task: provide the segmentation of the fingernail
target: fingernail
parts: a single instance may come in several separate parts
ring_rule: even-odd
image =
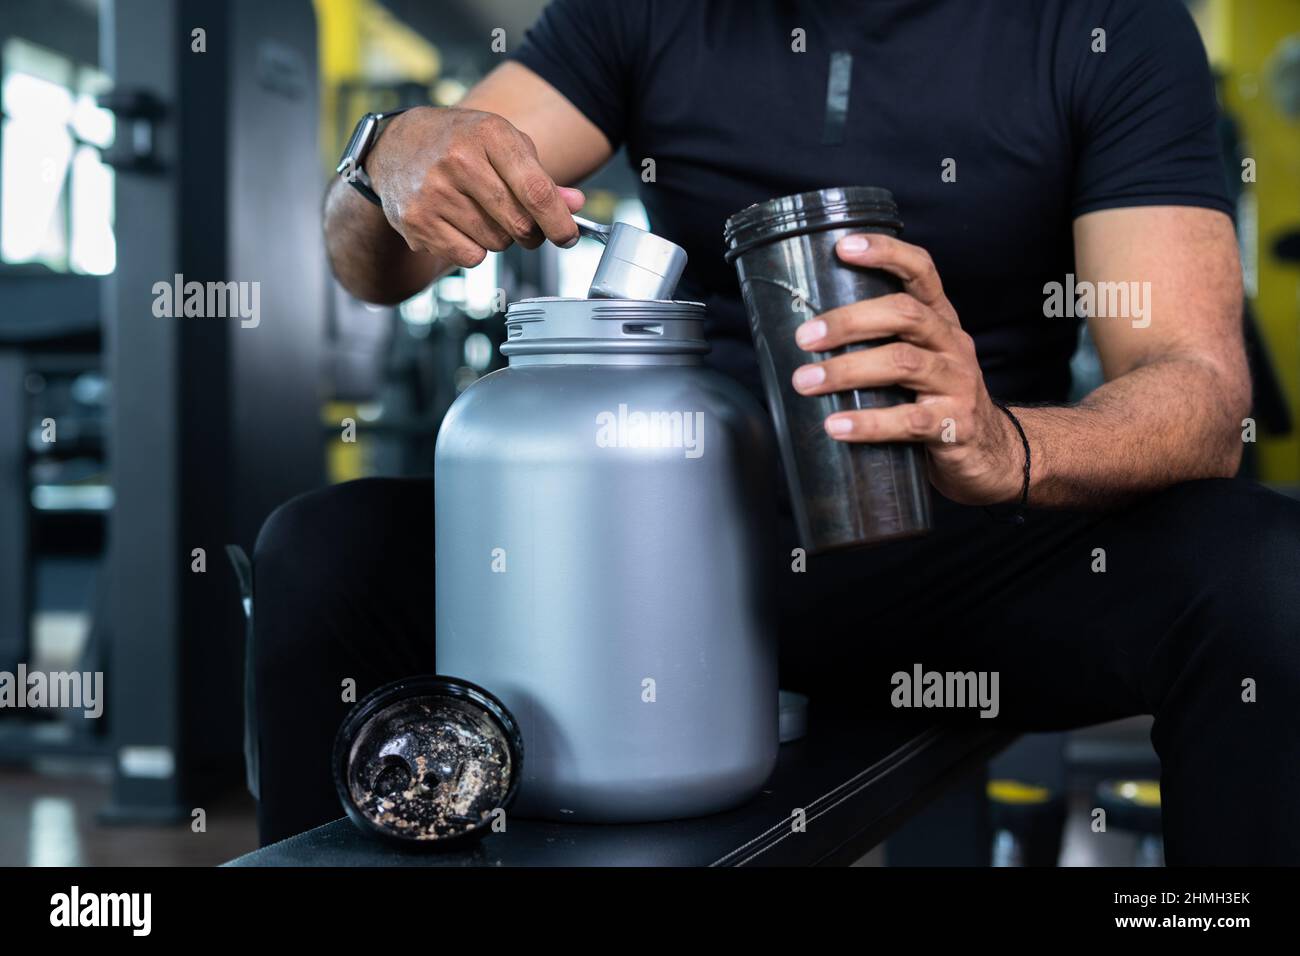
[[[860,253],[865,251],[869,248],[870,242],[865,236],[859,235],[850,235],[840,240],[838,245],[843,252],[850,253]]]
[[[826,377],[825,369],[818,365],[806,365],[796,370],[793,377],[793,382],[796,388],[805,388],[815,386],[823,382]]]
[[[561,248],[568,249],[575,247],[579,242],[581,238],[581,234],[575,234],[571,240],[561,246]]]
[[[841,435],[846,434],[852,430],[853,426],[851,420],[845,417],[832,417],[826,420],[826,430],[833,435]]]
[[[811,320],[804,323],[797,328],[795,337],[798,344],[806,346],[821,340],[827,334],[827,327],[825,322],[821,320]]]

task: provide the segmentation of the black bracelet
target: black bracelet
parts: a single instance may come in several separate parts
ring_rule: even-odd
[[[1025,522],[1030,483],[1031,463],[1031,453],[1030,446],[1023,428],[1018,418],[1007,405],[997,400],[993,400],[994,405],[1009,418],[1020,438],[1024,452],[1023,480],[1018,504],[1014,513],[1007,520],[1011,523],[1019,525]]]

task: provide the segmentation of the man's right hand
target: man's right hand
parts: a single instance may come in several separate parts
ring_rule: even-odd
[[[556,187],[556,182],[580,182],[610,158],[613,148],[604,134],[560,93],[523,65],[510,60],[498,66],[469,92],[459,107],[438,109],[422,107],[399,114],[386,125],[363,165],[384,205],[382,211],[340,177],[328,189],[324,212],[324,234],[331,267],[340,284],[361,301],[394,305],[426,288],[433,280],[458,266],[472,267],[484,260],[487,250],[502,250],[514,240],[532,249],[548,238],[562,245],[576,241],[578,231],[572,215],[585,201],[579,190]]]
[[[470,109],[419,107],[395,117],[384,130],[365,165],[389,223],[414,252],[426,252],[449,265],[472,267],[482,262],[488,250],[502,251],[514,241],[531,250],[547,239],[565,248],[577,243],[579,233],[572,216],[586,201],[580,190],[558,186],[542,166],[532,139],[498,114]]]

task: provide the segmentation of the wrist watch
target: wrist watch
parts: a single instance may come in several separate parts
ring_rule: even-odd
[[[358,121],[335,171],[371,202],[382,207],[382,203],[362,165],[383,130],[386,121],[413,107],[406,107],[383,113],[367,113]]]

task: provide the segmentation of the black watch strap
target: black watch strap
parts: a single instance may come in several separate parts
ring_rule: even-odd
[[[353,175],[346,177],[348,182],[369,201],[382,208],[382,201],[371,185],[368,177],[360,167],[356,167]]]

